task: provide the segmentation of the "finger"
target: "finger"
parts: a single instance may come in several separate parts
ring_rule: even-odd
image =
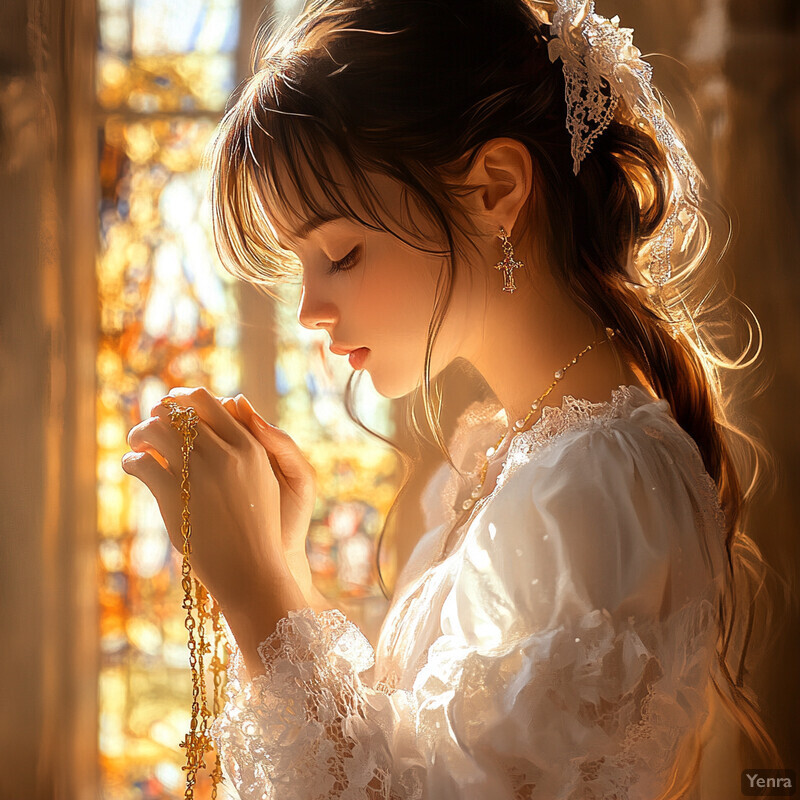
[[[146,452],[155,457],[161,469],[165,468],[174,475],[179,474],[181,461],[181,441],[175,430],[171,428],[167,409],[163,408],[163,413],[157,413],[130,429],[127,438],[127,443],[131,450],[141,453]]]
[[[160,419],[163,424],[165,430],[178,430],[172,425],[171,413],[170,409],[163,403],[159,402],[152,407],[150,412],[152,417]]]
[[[121,462],[123,471],[141,481],[148,488],[155,498],[159,506],[160,511],[168,530],[173,530],[179,515],[177,500],[181,495],[176,488],[176,478],[158,463],[152,455],[148,453],[127,452],[123,455]]]
[[[239,419],[238,409],[236,405],[235,401],[233,397],[225,397],[221,399],[222,406],[233,416],[238,419]]]
[[[245,422],[236,403],[236,399],[232,397],[226,397],[221,399],[223,405],[237,420],[244,428],[257,438],[257,431],[254,426]],[[285,478],[275,457],[272,452],[266,450],[271,469],[277,478]],[[257,439],[262,446],[264,445]]]
[[[225,409],[232,415],[238,419],[238,410],[233,397],[226,396],[222,396],[217,398]],[[151,416],[164,415],[169,416],[169,410],[162,401],[160,401],[151,408],[150,413]]]
[[[183,408],[192,407],[200,418],[209,425],[222,440],[233,446],[242,446],[245,441],[245,434],[240,425],[222,405],[221,401],[204,387],[193,388],[181,387],[175,387],[162,399],[162,403],[172,402]]]
[[[249,427],[255,437],[275,459],[280,470],[288,478],[307,478],[315,475],[315,471],[293,439],[288,433],[266,422],[255,410],[243,394],[238,394],[235,399],[241,418],[252,422]],[[259,426],[258,421],[262,422],[264,427]]]
[[[157,462],[151,453],[144,452],[126,452],[121,459],[122,470],[143,482],[157,499],[164,496],[175,487],[175,476]]]
[[[171,453],[167,457],[172,473],[177,476],[181,474],[184,456],[183,450],[184,440],[183,434],[172,425],[170,409],[160,403],[153,407],[153,418],[152,429],[148,427],[135,438],[129,433],[129,443],[133,449],[132,438],[135,443],[139,438],[143,439],[149,435],[158,450],[164,453]],[[200,454],[208,454],[221,452],[230,453],[232,447],[217,435],[215,431],[201,418],[196,425],[197,434],[192,444],[192,449]],[[160,423],[159,427],[155,426]]]

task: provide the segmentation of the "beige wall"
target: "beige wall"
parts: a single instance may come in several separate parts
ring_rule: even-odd
[[[0,521],[0,639],[3,657],[0,663],[0,748],[4,765],[0,773],[0,797],[8,800],[93,797],[96,771],[96,576],[94,445],[95,238],[94,155],[96,138],[92,115],[93,5],[77,0],[69,4],[13,1],[0,4],[0,240],[2,244],[2,289],[0,293]]]
[[[763,326],[765,376],[774,376],[767,390],[753,402],[752,409],[778,462],[780,483],[775,495],[759,497],[752,515],[752,532],[768,559],[790,579],[796,592],[800,557],[800,498],[796,489],[800,480],[800,371],[796,365],[800,350],[800,237],[798,226],[798,144],[800,140],[800,36],[798,6],[793,0],[771,0],[754,5],[740,0],[730,0],[731,43],[725,59],[725,73],[730,89],[730,128],[724,158],[724,188],[738,216],[738,238],[730,257],[741,296],[750,305]],[[756,683],[789,766],[798,769],[800,748],[800,692],[796,678],[800,668],[800,616],[796,607],[782,614],[783,631],[776,647],[769,653]]]

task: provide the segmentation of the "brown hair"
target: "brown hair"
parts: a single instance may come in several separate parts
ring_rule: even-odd
[[[720,264],[730,238],[719,247],[710,224],[713,215],[730,222],[720,205],[704,198],[688,248],[673,256],[673,275],[662,291],[661,302],[686,313],[690,324],[677,327],[655,300],[655,288],[642,269],[640,281],[631,280],[628,269],[671,212],[671,168],[653,133],[636,125],[621,102],[609,127],[595,142],[578,175],[573,175],[561,63],[548,60],[548,26],[539,24],[526,0],[311,0],[298,18],[274,32],[264,27],[254,46],[253,73],[221,123],[211,154],[214,234],[224,266],[280,302],[277,285],[298,279],[301,269],[295,256],[280,247],[264,220],[266,207],[283,203],[277,164],[285,168],[303,206],[289,210],[300,217],[340,215],[397,236],[420,249],[445,255],[445,280],[429,326],[421,393],[425,419],[444,458],[455,468],[439,423],[440,377],[430,382],[432,344],[448,309],[456,266],[465,254],[471,232],[459,210],[464,177],[481,145],[495,137],[513,137],[526,145],[533,160],[535,196],[524,209],[519,241],[537,248],[562,285],[593,317],[598,335],[612,326],[656,392],[668,401],[676,420],[693,438],[717,487],[726,518],[727,582],[719,608],[718,663],[725,681],[714,688],[760,754],[776,765],[782,763],[746,682],[745,659],[754,622],[755,599],[763,600],[767,563],[743,528],[748,506],[761,478],[775,472],[770,453],[738,417],[743,373],[758,355],[725,355],[745,328],[752,341],[753,329],[724,283]],[[373,171],[400,181],[409,202],[423,209],[441,232],[444,248],[429,251],[412,229],[386,217],[368,173]],[[333,176],[332,158],[345,165],[364,215],[352,206]],[[398,449],[407,469],[413,460],[397,446],[359,421],[353,403],[355,371],[346,385],[345,406],[357,425]],[[697,766],[682,779],[675,777],[671,796],[681,796]],[[423,438],[414,409],[418,391],[407,408],[412,429]]]

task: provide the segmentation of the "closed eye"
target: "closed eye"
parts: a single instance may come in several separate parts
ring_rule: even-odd
[[[351,269],[355,264],[360,253],[360,245],[356,245],[345,257],[337,261],[332,262],[328,271],[329,274],[333,274]]]

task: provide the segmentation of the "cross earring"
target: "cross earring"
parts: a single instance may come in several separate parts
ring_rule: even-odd
[[[513,270],[524,266],[525,264],[515,259],[513,247],[509,238],[503,226],[501,226],[499,236],[502,240],[502,245],[504,253],[504,259],[495,265],[495,269],[503,270],[504,285],[501,291],[507,291],[513,293],[517,288],[514,282]]]

